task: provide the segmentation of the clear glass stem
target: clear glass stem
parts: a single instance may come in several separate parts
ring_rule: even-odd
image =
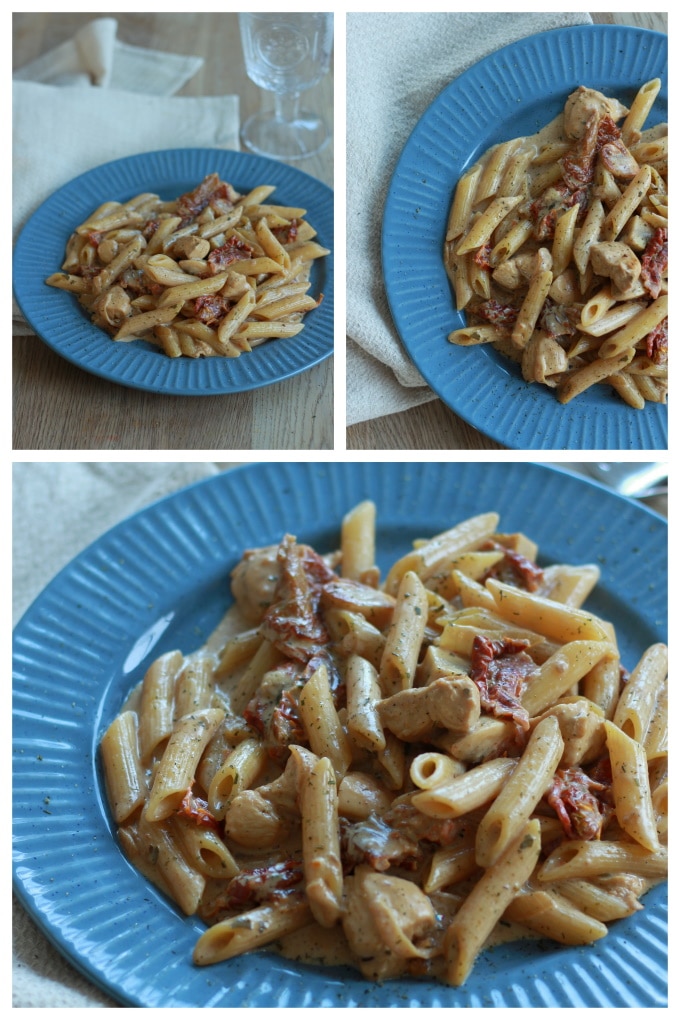
[[[290,124],[295,123],[299,118],[300,93],[285,93],[283,94],[275,93],[275,118],[279,121]]]

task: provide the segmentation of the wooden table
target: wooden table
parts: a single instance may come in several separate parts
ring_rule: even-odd
[[[506,448],[485,436],[460,418],[438,398],[416,408],[355,424],[347,429],[347,450],[373,449],[378,450],[420,449],[425,450],[501,450]],[[594,13],[590,15],[596,24],[620,24],[651,29],[667,33],[667,13]]]
[[[15,336],[13,348],[14,450],[185,450],[210,449],[250,450],[293,449],[324,450],[333,448],[333,358],[293,378],[250,393],[199,398],[165,396],[121,387],[89,374],[66,362],[36,337]],[[242,122],[261,107],[261,92],[245,75],[236,14],[130,14],[22,13],[14,15],[14,68],[19,67],[67,39],[95,16],[115,17],[118,22],[118,39],[134,45],[204,57],[204,66],[178,94],[190,96],[239,94]],[[333,186],[333,142],[318,155],[293,165]],[[331,73],[308,96],[308,101],[333,124],[333,82]]]

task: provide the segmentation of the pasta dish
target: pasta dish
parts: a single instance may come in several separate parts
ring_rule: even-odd
[[[450,333],[449,341],[462,347],[488,343],[520,365],[524,381],[549,386],[563,405],[596,383],[609,385],[632,408],[642,409],[647,401],[667,402],[668,299],[668,125],[644,126],[662,83],[654,78],[640,88],[630,108],[583,85],[568,97],[563,114],[535,136],[512,139],[490,149],[458,182],[449,214],[443,257],[459,311],[465,310],[467,325]]]
[[[159,347],[168,357],[237,357],[267,340],[295,336],[303,329],[303,317],[323,299],[310,296],[310,271],[314,260],[330,253],[315,240],[315,229],[305,220],[306,209],[270,204],[273,187],[260,185],[243,196],[213,172],[194,189],[167,203],[152,193],[143,193],[125,202],[105,202],[71,234],[61,272],[50,275],[47,284],[75,293],[95,324],[118,341],[144,339]]]
[[[567,945],[586,945],[606,936],[608,924],[642,909],[641,896],[667,871],[667,648],[656,643],[634,664],[621,663],[613,625],[583,608],[600,575],[595,564],[537,566],[538,547],[523,533],[503,533],[497,512],[481,513],[429,539],[418,540],[381,578],[376,563],[376,507],[368,500],[350,510],[342,522],[339,550],[323,556],[288,534],[277,545],[246,550],[230,576],[234,605],[205,646],[188,654],[175,649],[158,656],[103,736],[100,747],[109,802],[122,849],[133,865],[188,915],[196,915],[208,925],[195,944],[194,964],[209,965],[265,946],[316,962],[350,964],[369,980],[430,976],[455,987],[464,983],[479,953],[504,931],[513,937],[540,936]]]

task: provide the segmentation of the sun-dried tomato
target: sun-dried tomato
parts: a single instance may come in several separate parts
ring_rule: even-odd
[[[338,578],[321,557],[308,546],[297,544],[292,536],[286,535],[279,548],[278,557],[280,572],[273,603],[266,612],[262,626],[262,632],[285,656],[306,664],[315,656],[323,653],[330,639],[319,611],[319,606],[324,584]]]
[[[227,312],[230,306],[220,295],[202,295],[194,300],[194,317],[208,326],[212,326],[221,320]]]
[[[200,827],[211,828],[217,830],[218,826],[218,822],[209,810],[207,801],[194,795],[191,786],[187,791],[177,811],[179,815],[193,822]]]
[[[252,258],[253,250],[249,244],[241,239],[232,237],[226,241],[224,245],[218,247],[212,250],[208,256],[207,261],[210,273],[213,275],[223,271],[227,266],[235,262]]]
[[[508,548],[490,539],[479,548],[483,550],[495,550],[503,552],[504,558],[491,568],[479,581],[483,584],[489,578],[496,578],[531,592],[537,591],[543,582],[544,576],[543,570],[535,563],[516,551]]]
[[[234,202],[236,194],[229,184],[221,181],[216,172],[205,177],[203,181],[193,190],[184,194],[178,198],[176,205],[176,212],[181,218],[182,226],[194,219],[215,199],[221,199],[230,203]]]
[[[470,309],[472,313],[479,318],[496,326],[503,332],[510,333],[516,321],[519,311],[515,306],[492,299],[482,302]]]
[[[521,704],[521,695],[525,677],[536,668],[534,661],[525,653],[529,641],[509,638],[493,640],[477,634],[473,641],[470,676],[479,689],[481,706],[484,710],[497,717],[511,719],[519,731],[525,731],[530,727],[528,714]]]
[[[656,364],[662,364],[666,362],[668,357],[668,317],[666,317],[646,336],[646,355]]]
[[[659,295],[665,274],[668,268],[668,237],[666,229],[662,227],[657,227],[647,244],[641,259],[641,269],[640,280],[652,298],[656,299]]]
[[[295,860],[287,860],[277,864],[271,864],[263,868],[252,868],[248,871],[242,871],[233,877],[226,888],[226,902],[222,905],[225,910],[243,910],[247,907],[273,900],[279,900],[300,885],[304,877],[302,864]]]
[[[544,798],[557,814],[566,836],[571,839],[591,840],[600,838],[604,824],[609,814],[608,807],[600,795],[608,793],[607,785],[589,776],[579,766],[557,769]]]

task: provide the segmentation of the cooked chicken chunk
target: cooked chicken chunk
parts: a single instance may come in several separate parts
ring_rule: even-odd
[[[594,112],[599,119],[609,117],[616,122],[626,115],[629,111],[618,100],[606,97],[598,91],[580,85],[579,88],[568,97],[565,107],[564,116],[564,127],[567,138],[574,140],[580,139],[586,130],[591,116]]]
[[[638,281],[641,271],[641,263],[627,244],[614,241],[593,243],[590,250],[590,258],[593,269],[597,275],[609,277],[617,290],[622,294],[628,292]]]
[[[460,732],[467,732],[476,724],[480,715],[480,702],[478,689],[468,677],[462,674],[454,678],[433,680],[427,687],[407,689],[381,701],[378,708],[382,723],[402,740],[420,740],[438,727]]]
[[[428,897],[413,882],[393,876],[375,873],[369,866],[359,866],[345,884],[347,900],[343,922],[343,929],[352,950],[358,956],[363,976],[379,980],[392,977],[403,972],[405,960],[430,956],[429,948],[420,948],[416,942],[434,928],[436,922],[435,911]]]

